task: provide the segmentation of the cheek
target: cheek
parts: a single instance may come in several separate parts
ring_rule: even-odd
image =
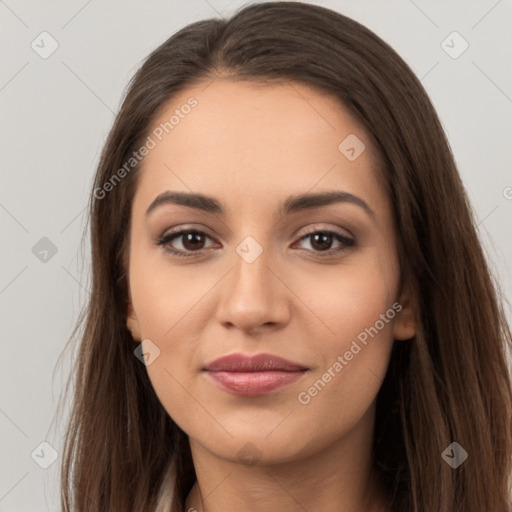
[[[394,302],[397,276],[396,269],[391,259],[384,265],[375,265],[376,259],[370,258],[367,265],[359,267],[340,267],[323,286],[313,288],[308,280],[303,282],[304,289],[297,292],[303,296],[308,286],[308,305],[316,314],[315,327],[308,330],[308,343],[318,356],[321,363],[302,386],[297,397],[300,413],[311,430],[311,436],[318,425],[315,419],[322,418],[322,429],[335,435],[354,425],[366,412],[376,397],[386,373],[393,344],[393,323],[400,305]]]
[[[198,353],[204,340],[203,333],[214,312],[209,294],[222,277],[223,273],[215,270],[194,270],[192,266],[171,265],[163,256],[156,258],[152,254],[145,254],[141,252],[131,257],[130,278],[133,305],[138,319],[142,340],[150,340],[157,349],[158,355],[146,368],[155,392],[166,411],[181,428],[189,432],[204,412],[204,400],[200,390],[195,389],[194,375],[198,373]]]
[[[198,320],[195,316],[201,309],[201,302],[208,292],[219,280],[221,274],[215,270],[200,270],[190,265],[183,266],[170,262],[161,249],[156,250],[152,249],[146,251],[142,250],[134,251],[130,264],[130,284],[133,306],[137,315],[142,337],[163,341],[175,339],[184,335],[183,326],[191,327],[191,319]]]
[[[296,434],[306,438],[316,439],[320,428],[324,439],[317,439],[311,449],[315,446],[319,449],[333,440],[338,439],[355,428],[371,411],[385,376],[393,344],[392,328],[395,311],[382,297],[366,296],[367,300],[355,301],[345,310],[342,305],[330,318],[330,324],[335,333],[321,339],[316,336],[314,350],[321,355],[322,364],[302,384],[295,397],[296,408],[294,414],[298,429]],[[363,299],[362,294],[357,297]]]
[[[364,257],[359,257],[356,264],[349,261],[335,267],[321,267],[307,273],[301,273],[300,278],[295,278],[290,274],[288,278],[293,281],[293,289],[297,296],[303,298],[309,312],[310,325],[303,319],[307,331],[313,330],[315,335],[307,341],[317,347],[321,353],[332,355],[332,352],[342,350],[345,345],[379,321],[379,330],[385,339],[391,336],[392,321],[396,313],[393,309],[385,320],[392,320],[383,324],[379,320],[392,306],[396,298],[398,275],[396,264],[391,257],[386,262],[370,253]]]

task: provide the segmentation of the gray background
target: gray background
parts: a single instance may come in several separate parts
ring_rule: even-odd
[[[0,266],[0,297],[2,336],[0,415],[0,512],[59,510],[59,458],[45,470],[36,463],[50,463],[51,449],[40,442],[48,441],[60,455],[63,424],[53,421],[61,389],[68,375],[70,352],[57,364],[88,291],[88,239],[80,252],[86,202],[91,180],[104,141],[120,103],[124,87],[145,56],[180,27],[202,18],[229,15],[244,2],[219,0],[165,1],[152,0],[147,2],[82,0],[44,2],[13,0],[0,1],[2,55],[0,69],[2,187],[0,191],[0,220],[3,237]],[[478,219],[481,237],[505,296],[512,297],[512,241],[511,237],[512,199],[511,149],[512,91],[511,61],[512,45],[512,0],[499,0],[444,2],[402,0],[392,1],[335,1],[311,2],[329,7],[360,21],[394,47],[420,78],[440,116]],[[454,31],[458,31],[470,46],[457,58],[450,57],[441,44]],[[44,60],[31,46],[34,40],[40,52],[50,50],[50,40],[38,36],[45,30],[58,44],[58,49]],[[462,42],[451,37],[443,44],[452,46],[451,53],[460,51]]]

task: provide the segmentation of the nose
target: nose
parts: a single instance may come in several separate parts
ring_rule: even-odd
[[[234,266],[222,282],[217,312],[217,320],[227,328],[235,327],[247,333],[253,333],[263,330],[281,328],[288,323],[290,316],[291,294],[280,277],[269,250],[265,250],[255,261],[249,263],[237,254],[234,255]]]

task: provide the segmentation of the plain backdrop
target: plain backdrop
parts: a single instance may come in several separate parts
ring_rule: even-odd
[[[111,126],[127,82],[149,52],[186,24],[205,18],[228,16],[245,3],[225,0],[149,1],[56,0],[52,2],[0,0],[2,54],[0,58],[1,154],[0,222],[2,231],[0,294],[2,347],[0,363],[0,512],[59,511],[59,471],[63,424],[55,425],[54,418],[60,394],[69,372],[69,356],[57,363],[88,293],[88,239],[82,252],[80,246],[90,185],[104,140]],[[451,1],[334,1],[312,2],[339,11],[366,25],[391,45],[419,76],[441,118],[479,223],[480,235],[506,297],[512,297],[512,166],[512,66],[512,0]]]

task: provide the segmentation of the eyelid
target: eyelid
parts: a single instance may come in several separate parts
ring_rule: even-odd
[[[200,233],[205,234],[212,238],[216,238],[209,233],[209,229],[201,225],[197,226],[198,225],[191,225],[183,224],[170,229],[163,232],[163,234],[159,238],[167,237],[173,234],[180,234],[183,232],[195,231]]]
[[[345,228],[341,228],[337,226],[333,226],[323,223],[315,224],[299,237],[302,238],[307,235],[315,233],[320,232],[326,231],[333,232],[345,238],[349,238],[353,239],[354,237],[350,231]],[[341,229],[345,232],[340,232]],[[294,236],[299,235],[297,235],[298,231]]]

